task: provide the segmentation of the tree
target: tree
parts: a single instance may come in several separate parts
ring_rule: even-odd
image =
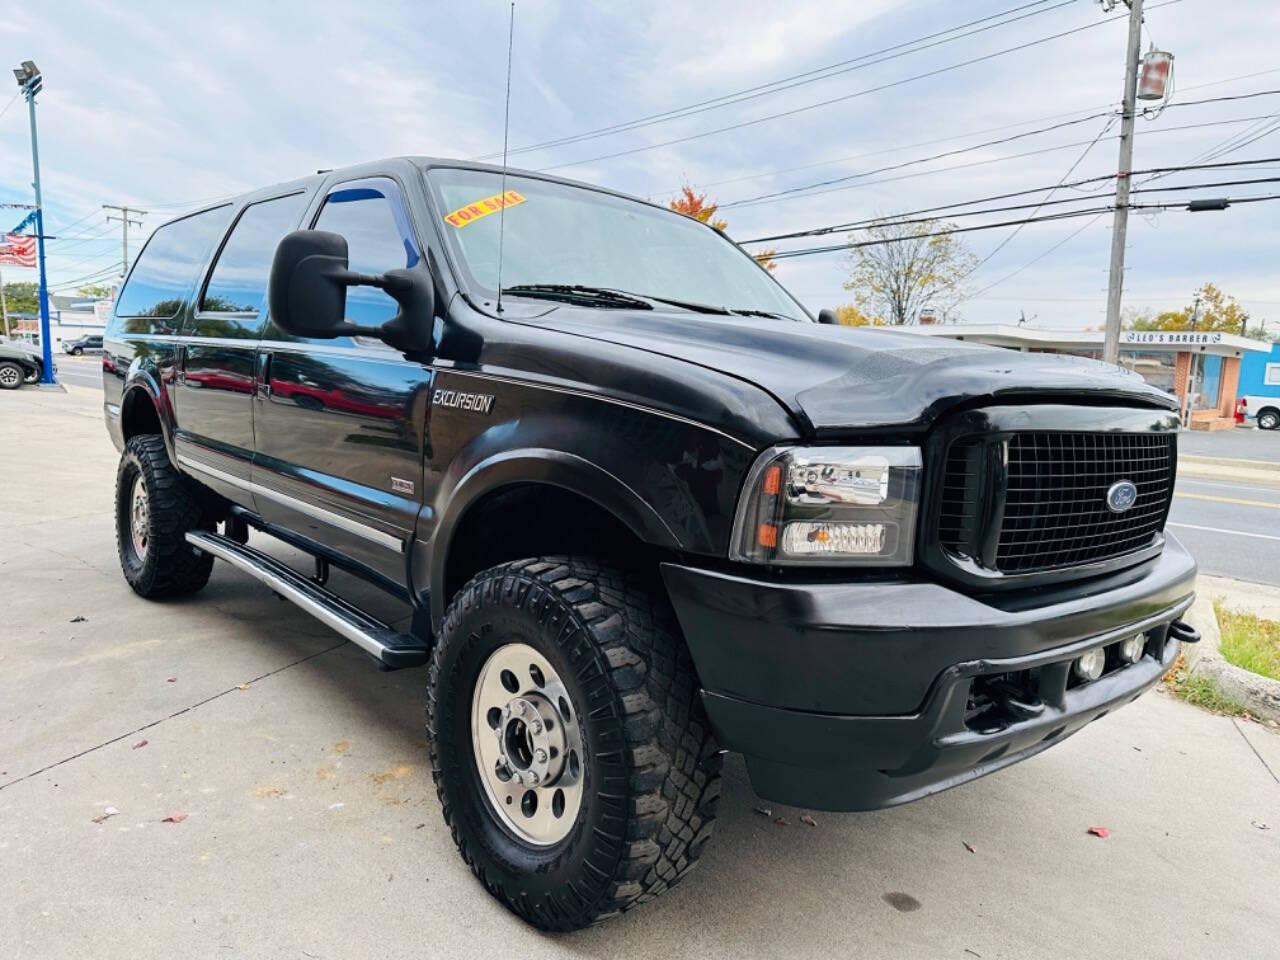
[[[1153,318],[1148,315],[1136,318],[1131,329],[1158,331],[1191,331],[1218,332],[1239,334],[1247,331],[1248,312],[1242,308],[1235,298],[1226,294],[1211,283],[1206,283],[1195,292],[1193,302],[1180,310],[1161,312]]]
[[[77,292],[80,296],[102,300],[112,299],[112,287],[104,285],[89,285],[77,288]]]
[[[720,219],[713,219],[718,209],[718,203],[708,202],[706,193],[698,194],[686,182],[678,196],[669,201],[670,209],[706,224],[723,233],[727,231],[727,221]],[[776,269],[777,263],[771,258],[776,252],[776,248],[768,248],[753,255],[757,262],[771,272]]]
[[[34,282],[4,283],[4,293],[7,312],[11,314],[38,314],[39,310],[38,299],[38,284]]]
[[[835,307],[834,312],[842,325],[859,326],[884,326],[885,322],[879,316],[868,316],[855,304],[846,304]]]
[[[849,237],[852,248],[850,254],[851,277],[843,286],[853,292],[860,310],[882,318],[890,325],[916,323],[922,310],[940,303],[953,304],[963,298],[962,282],[976,269],[977,259],[959,239],[950,234],[936,235],[954,226],[934,219],[912,224],[884,219]],[[871,245],[859,246],[853,244],[874,240]]]

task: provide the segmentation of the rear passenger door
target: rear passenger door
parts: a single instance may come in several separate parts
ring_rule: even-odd
[[[247,490],[254,447],[253,402],[257,347],[266,319],[266,285],[275,248],[283,236],[297,227],[306,207],[307,194],[300,191],[247,204],[239,214],[214,259],[178,348],[175,394],[179,428],[175,436],[179,461],[203,473],[203,478],[243,484],[235,499],[251,503]]]
[[[255,420],[257,434],[253,478],[259,510],[266,519],[326,544],[402,584],[406,575],[405,543],[412,535],[421,498],[424,428],[432,374],[431,367],[410,361],[383,343],[366,338],[308,339],[291,336],[270,323],[260,346],[261,388]],[[310,226],[346,237],[351,270],[372,275],[417,264],[422,254],[399,183],[389,177],[368,177],[331,186]],[[387,294],[370,287],[348,288],[346,318],[358,324],[376,326],[393,317],[399,308]]]

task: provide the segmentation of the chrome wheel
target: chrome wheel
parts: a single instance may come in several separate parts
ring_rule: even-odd
[[[133,548],[138,559],[145,560],[149,535],[149,501],[143,476],[140,472],[135,478],[130,497],[130,528]]]
[[[21,385],[23,379],[21,370],[17,366],[7,365],[0,368],[0,386],[11,389]]]
[[[474,756],[486,794],[501,823],[519,838],[539,847],[556,844],[570,833],[581,807],[585,756],[576,710],[556,671],[542,654],[528,644],[512,643],[493,651],[481,669],[473,695],[471,728]]]
[[[1280,426],[1280,414],[1270,411],[1266,411],[1258,416],[1258,425],[1261,429],[1268,430],[1273,430]]]

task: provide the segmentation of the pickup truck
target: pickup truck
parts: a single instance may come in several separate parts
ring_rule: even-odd
[[[692,869],[713,832],[724,753],[739,752],[759,797],[815,809],[856,812],[904,803],[996,771],[1048,748],[1154,686],[1197,633],[1178,618],[1192,602],[1196,563],[1165,528],[1176,468],[1177,412],[1167,395],[1097,361],[1016,352],[817,320],[747,254],[711,226],[615,192],[553,177],[457,161],[402,157],[278,184],[174,220],[153,233],[122,286],[104,342],[105,424],[117,448],[116,523],[122,574],[139,597],[158,599],[199,592],[219,559],[309,612],[389,669],[425,665],[427,729],[439,801],[460,852],[487,890],[528,922],[548,930],[576,929],[655,898]],[[333,566],[377,586],[412,610],[408,631],[397,631],[326,586]],[[269,553],[273,537],[314,557],[314,571],[294,569]]]

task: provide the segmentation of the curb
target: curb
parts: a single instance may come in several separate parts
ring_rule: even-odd
[[[1182,618],[1201,632],[1201,642],[1184,647],[1187,673],[1207,677],[1215,683],[1223,695],[1245,707],[1254,717],[1280,723],[1280,681],[1255,674],[1226,661],[1220,653],[1221,635],[1211,596],[1207,593],[1198,593],[1195,602]]]
[[[1280,486],[1280,464],[1269,464],[1251,461],[1200,458],[1196,459],[1180,456],[1178,460],[1178,476],[1191,478],[1267,486]]]

